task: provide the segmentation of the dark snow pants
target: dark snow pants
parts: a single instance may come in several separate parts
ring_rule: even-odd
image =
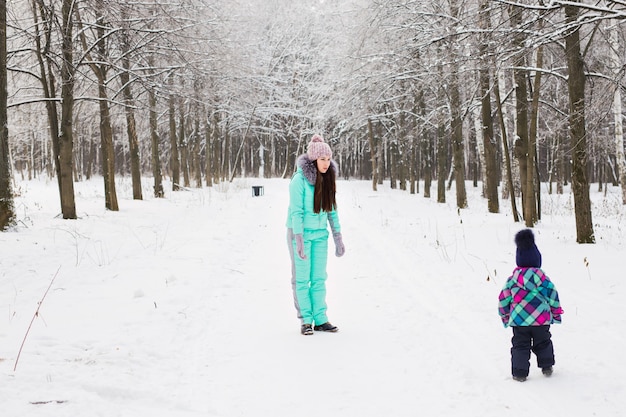
[[[531,351],[536,355],[538,368],[552,367],[555,363],[553,344],[551,340],[550,325],[534,326],[521,327],[523,326],[512,327],[513,331],[511,354],[512,370],[512,376],[527,377],[529,373]]]

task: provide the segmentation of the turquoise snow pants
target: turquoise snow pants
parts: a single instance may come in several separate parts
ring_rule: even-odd
[[[287,236],[292,268],[292,276],[291,280],[295,307],[302,324],[311,324],[320,325],[327,322],[326,287],[327,272],[326,271],[328,251],[328,238],[329,234],[327,230],[305,230],[303,236],[306,259],[301,259],[296,253],[296,244],[292,229],[288,229]]]

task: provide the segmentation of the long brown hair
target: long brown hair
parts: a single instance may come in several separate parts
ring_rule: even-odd
[[[319,213],[323,211],[329,212],[336,208],[336,201],[335,197],[336,191],[335,176],[335,172],[332,162],[326,173],[323,174],[317,169],[315,188],[314,189],[314,212]]]

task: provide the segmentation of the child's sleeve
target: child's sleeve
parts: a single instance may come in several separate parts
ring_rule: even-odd
[[[506,286],[502,289],[499,295],[499,301],[498,312],[505,328],[508,327],[510,319],[510,309],[512,297],[511,295],[511,291],[508,285],[508,280]]]
[[[552,318],[552,323],[561,323],[561,316],[563,312],[560,302],[558,292],[556,288],[550,279],[545,275],[542,277],[542,281],[540,289],[541,293],[549,305]]]

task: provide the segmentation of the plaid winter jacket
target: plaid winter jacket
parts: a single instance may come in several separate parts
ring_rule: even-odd
[[[512,326],[536,326],[547,325],[561,322],[561,315],[563,311],[560,305],[558,293],[554,285],[540,268],[528,267],[516,267],[499,295],[499,314],[505,327]]]

